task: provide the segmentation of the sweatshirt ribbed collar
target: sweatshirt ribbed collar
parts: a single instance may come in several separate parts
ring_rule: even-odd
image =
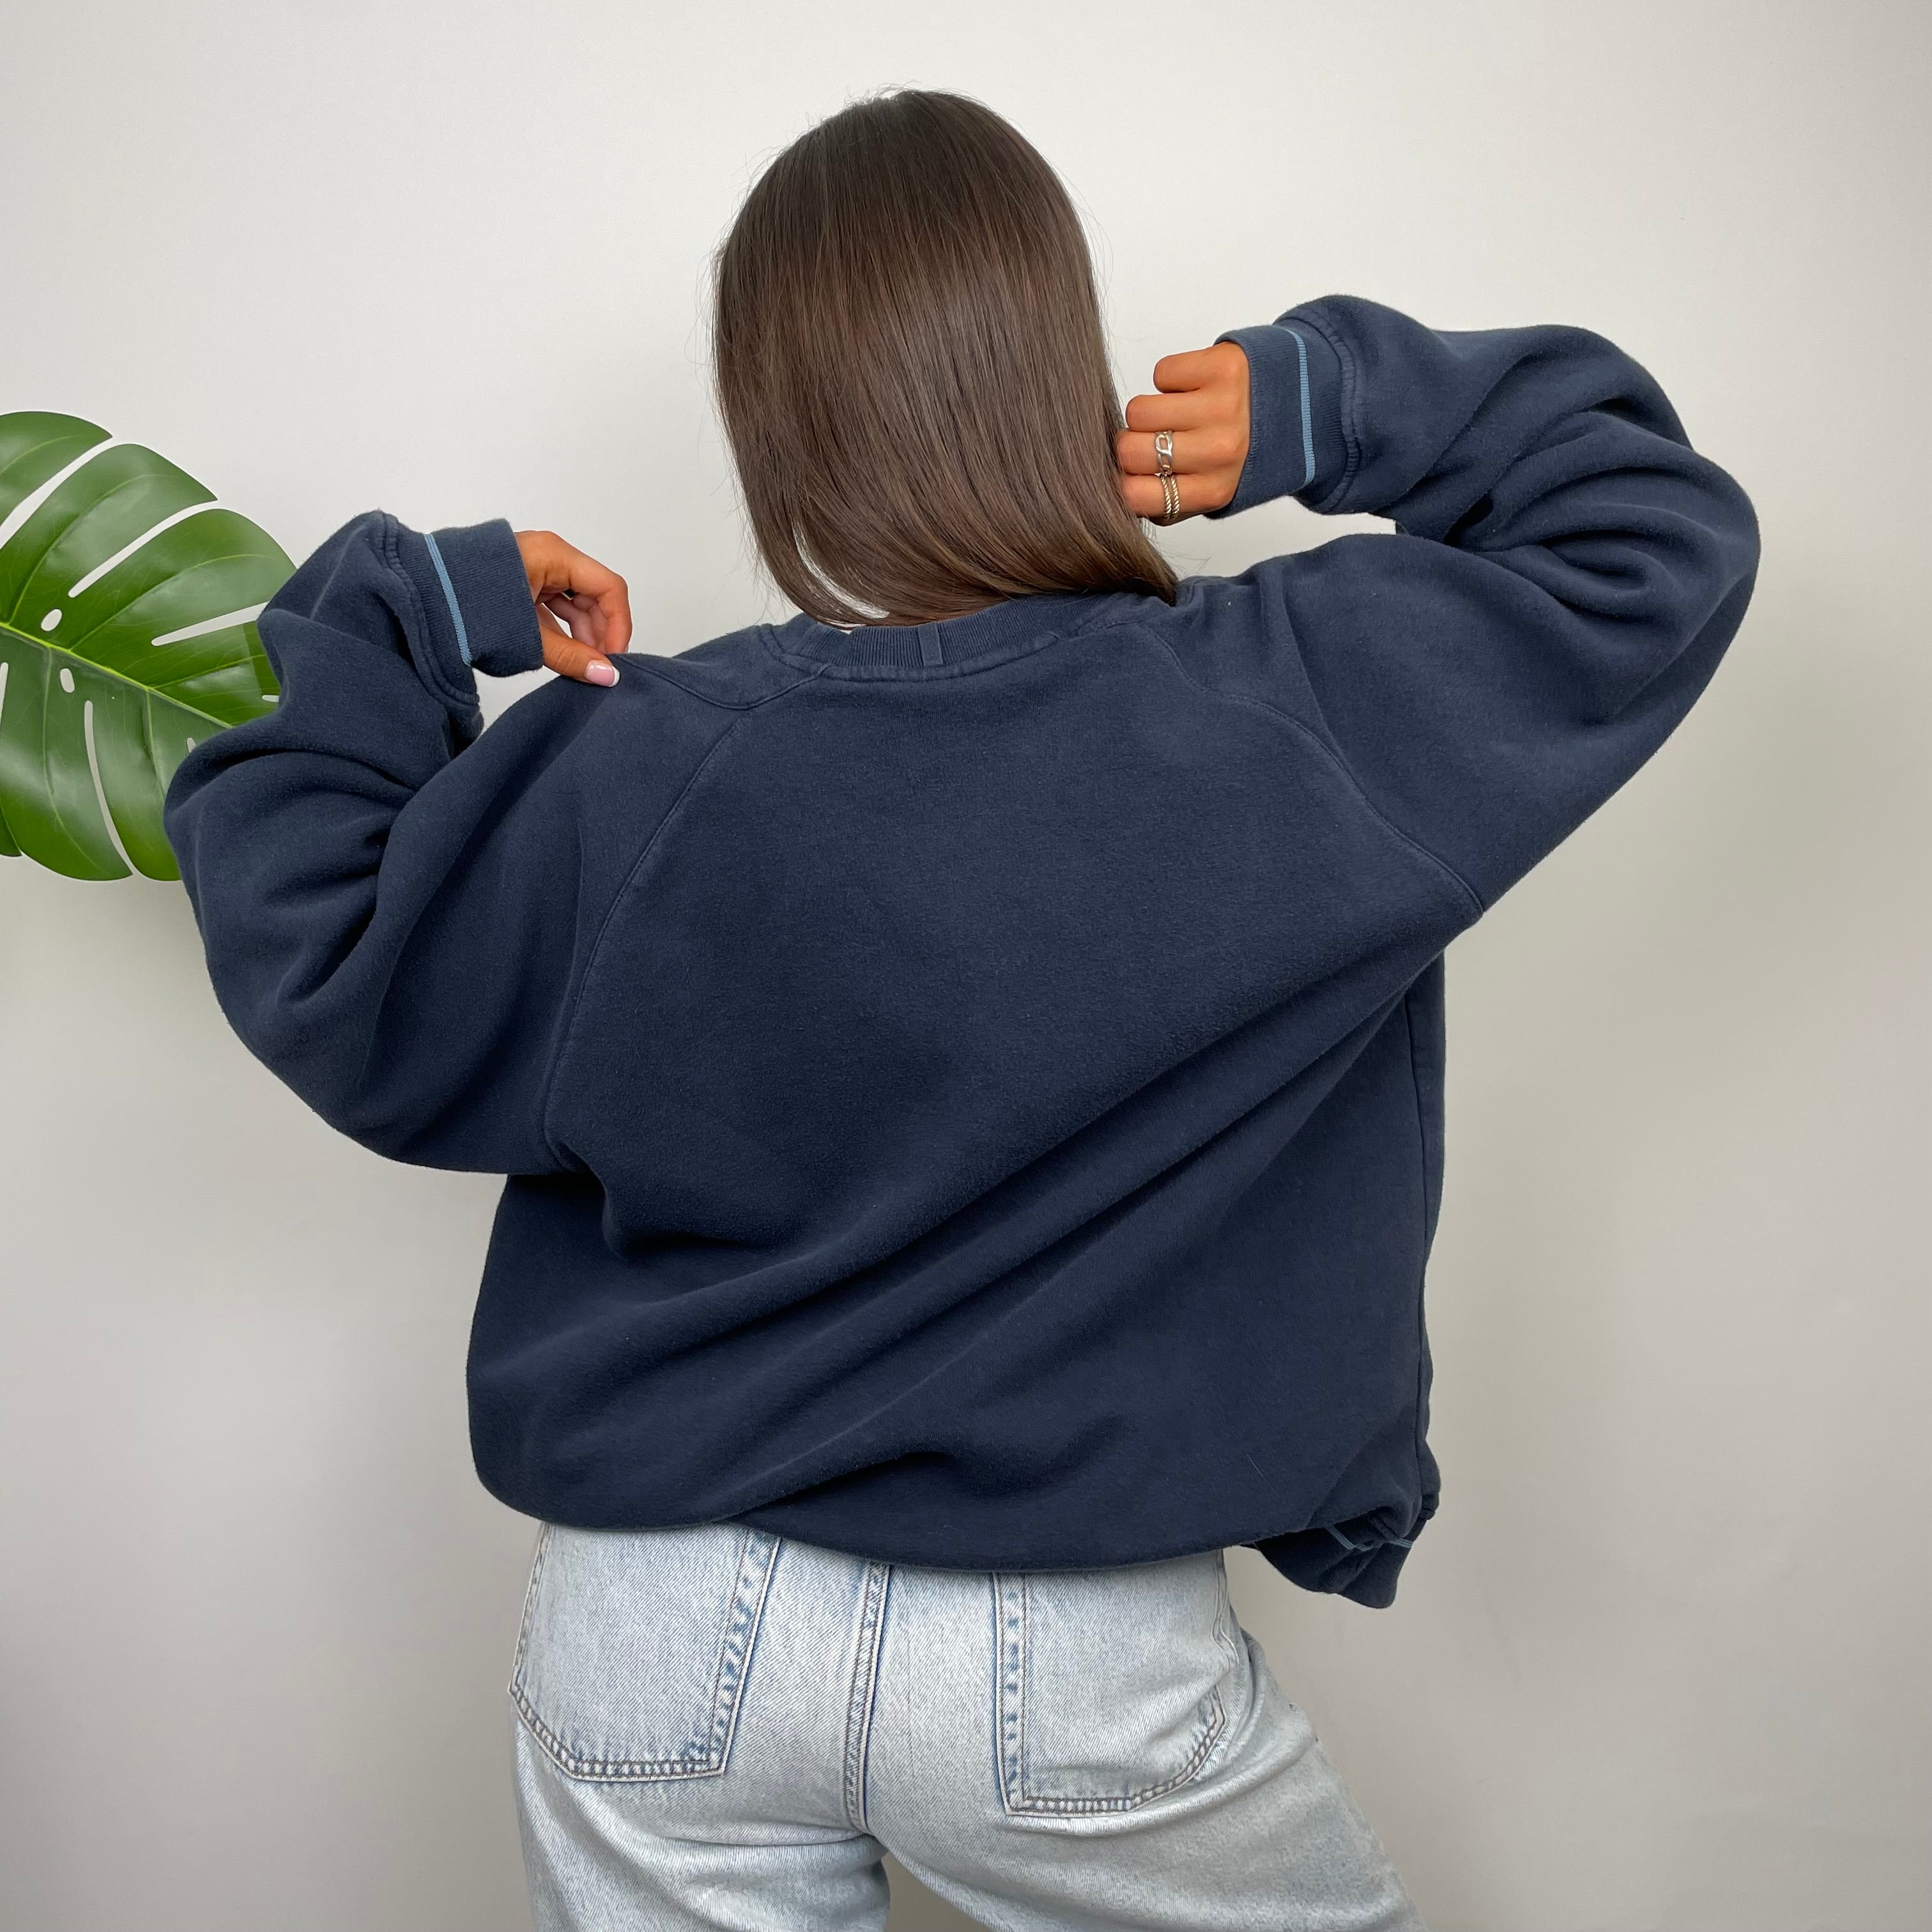
[[[946,675],[964,664],[993,656],[1010,656],[1108,616],[1117,605],[1124,610],[1144,601],[1136,592],[1044,592],[1004,601],[963,616],[915,626],[865,626],[844,630],[801,614],[782,625],[766,627],[772,646],[786,658],[820,666],[834,675],[896,677]]]

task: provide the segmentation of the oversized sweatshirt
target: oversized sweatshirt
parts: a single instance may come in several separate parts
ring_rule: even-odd
[[[1440,331],[1365,298],[1330,295],[1231,335],[1250,361],[1252,446],[1230,512],[1279,496],[1394,524],[1154,594],[1040,594],[916,627],[761,622],[674,656],[630,653],[613,688],[550,680],[483,729],[474,676],[536,668],[542,646],[512,532],[501,521],[421,534],[378,512],[351,520],[310,556],[260,616],[279,708],[198,745],[173,776],[166,814],[220,1005],[247,1046],[336,1129],[394,1160],[506,1175],[476,1310],[466,1373],[476,1468],[494,1495],[530,1516],[593,1528],[738,1522],[880,1559],[958,1569],[1089,1568],[1247,1544],[1297,1583],[1380,1606],[1438,1498],[1423,1288],[1443,1180],[1444,948],[1646,763],[1708,683],[1750,599],[1760,552],[1748,496],[1688,436],[1653,376],[1602,335],[1566,325]]]

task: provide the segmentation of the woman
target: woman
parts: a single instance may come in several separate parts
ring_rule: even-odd
[[[800,613],[666,658],[632,657],[624,584],[557,538],[493,524],[422,535],[373,512],[325,543],[260,620],[284,694],[278,712],[198,747],[173,780],[167,817],[224,1007],[250,1047],[338,1129],[394,1159],[507,1174],[473,1328],[468,1376],[477,1469],[493,1494],[542,1522],[511,1687],[526,1856],[543,1927],[878,1926],[886,1849],[973,1917],[1000,1927],[1408,1928],[1420,1924],[1386,1856],[1228,1600],[1224,1550],[1250,1544],[1300,1586],[1382,1606],[1437,1499],[1420,1291],[1442,1179],[1442,950],[1650,758],[1708,682],[1750,598],[1758,538],[1746,496],[1698,453],[1652,376],[1600,335],[1565,326],[1438,332],[1366,298],[1331,295],[1163,362],[1120,420],[1080,226],[1047,164],[996,115],[956,96],[904,92],[848,108],[784,152],[752,190],[719,256],[715,324],[718,398],[761,557]],[[1395,523],[1226,578],[1174,579],[1141,520],[1230,514],[1280,495]],[[481,734],[474,676],[560,670]]]

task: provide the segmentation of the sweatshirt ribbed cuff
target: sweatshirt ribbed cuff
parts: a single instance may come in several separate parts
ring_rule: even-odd
[[[1310,508],[1320,509],[1343,482],[1348,465],[1342,415],[1343,368],[1340,357],[1325,332],[1304,313],[1292,310],[1276,322],[1231,330],[1216,339],[1235,342],[1244,351],[1250,368],[1250,447],[1235,495],[1227,506],[1208,515],[1223,518],[1282,496],[1292,495]]]
[[[541,668],[543,650],[534,606],[513,531],[506,520],[497,519],[476,525],[444,528],[425,535],[398,525],[397,538],[399,560],[412,582],[428,626],[428,662],[418,668],[444,701],[460,712],[473,710],[476,704],[475,673],[502,676]]]

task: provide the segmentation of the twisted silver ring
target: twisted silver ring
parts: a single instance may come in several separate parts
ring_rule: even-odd
[[[1180,513],[1180,494],[1178,482],[1172,472],[1169,470],[1160,472],[1160,477],[1163,494],[1163,514],[1157,520],[1163,525],[1171,524],[1177,520]]]
[[[1173,474],[1173,443],[1172,430],[1162,430],[1154,435],[1154,446],[1156,475],[1166,478]]]

